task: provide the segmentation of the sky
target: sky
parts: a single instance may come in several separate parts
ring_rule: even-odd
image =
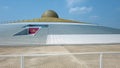
[[[68,19],[72,20],[76,20],[82,22],[84,22],[94,24],[104,26],[115,28],[119,28],[120,30],[120,0],[0,0],[0,22],[10,21],[15,20],[20,20],[27,19],[40,18],[44,11],[49,10],[53,10],[57,12],[60,18]]]

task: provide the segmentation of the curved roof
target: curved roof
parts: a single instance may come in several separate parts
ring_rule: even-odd
[[[83,24],[56,24],[54,25],[55,24],[51,25],[53,26],[49,25],[49,29],[50,27],[51,29],[50,28],[48,33],[51,35],[74,35],[74,34],[78,35],[82,34],[86,35],[93,34],[91,35],[102,34],[100,35],[105,34],[120,34],[120,29],[113,28],[101,26],[87,24],[81,25]]]
[[[82,22],[71,20],[70,20],[59,18],[48,18],[42,17],[44,18],[38,18],[29,20],[25,20],[17,21],[18,22],[63,22],[76,23],[84,23]]]
[[[18,22],[24,22],[22,23],[27,22],[61,22],[65,23],[63,22],[76,23],[84,23],[82,22],[71,20],[59,18],[58,14],[54,11],[52,10],[48,10],[46,11],[42,14],[41,18],[37,18],[29,20],[25,20],[15,21]]]

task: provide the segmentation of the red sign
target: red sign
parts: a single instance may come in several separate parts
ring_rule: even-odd
[[[38,28],[32,27],[34,28],[29,28],[29,34],[34,34],[40,29]]]

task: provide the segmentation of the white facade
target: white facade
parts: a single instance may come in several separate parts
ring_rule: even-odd
[[[57,45],[58,43],[58,45],[63,44],[107,44],[120,43],[120,29],[116,29],[107,27],[99,26],[88,24],[71,23],[46,23],[48,22],[44,23],[44,22],[42,23],[35,22],[31,23],[18,23],[2,24],[0,26],[0,46],[20,46],[24,45],[22,46],[39,45],[55,45],[53,44]],[[41,28],[36,34],[32,35],[28,34],[28,28],[32,28],[30,27],[36,27]]]

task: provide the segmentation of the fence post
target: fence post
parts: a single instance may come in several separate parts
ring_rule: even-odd
[[[100,68],[103,68],[103,53],[100,53],[100,57],[99,61],[100,65]]]
[[[24,68],[24,56],[21,56],[21,68]]]

